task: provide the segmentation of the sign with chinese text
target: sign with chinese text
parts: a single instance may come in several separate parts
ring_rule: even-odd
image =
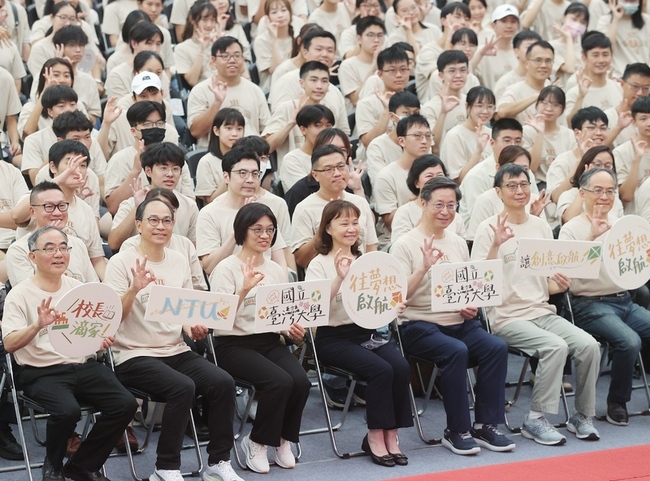
[[[376,329],[386,325],[396,318],[399,304],[405,301],[407,292],[407,276],[399,261],[394,257],[384,252],[375,251],[363,255],[352,264],[347,275],[342,283],[341,289],[343,306],[350,319],[359,326],[369,329]]]
[[[565,274],[572,278],[581,279],[598,279],[601,262],[602,242],[564,240],[556,240],[521,238],[519,242],[517,254],[517,272],[524,275],[535,276],[552,276],[558,272]]]
[[[56,306],[60,314],[59,318],[49,325],[49,339],[54,349],[65,356],[72,357],[79,357],[88,356],[100,350],[104,339],[115,334],[119,327],[122,317],[122,308],[121,299],[111,287],[105,284],[97,283],[88,283],[73,288],[60,299]]]
[[[144,318],[148,321],[184,325],[204,325],[210,329],[231,330],[234,322],[239,296],[221,293],[165,286],[156,284],[152,286]]]
[[[255,333],[276,332],[287,330],[293,323],[298,323],[305,328],[323,326],[327,325],[329,320],[331,280],[315,280],[299,282],[259,286],[256,294],[255,315]]]
[[[650,224],[644,218],[634,215],[626,215],[615,222],[606,235],[603,251],[603,260],[608,274],[613,282],[623,289],[627,290],[639,288],[650,279]]]
[[[490,260],[440,264],[432,266],[430,270],[431,278],[431,307],[433,312],[459,310],[467,306],[475,307],[494,306],[500,305],[503,299],[502,288],[502,260]]]

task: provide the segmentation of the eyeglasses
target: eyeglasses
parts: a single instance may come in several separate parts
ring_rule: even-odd
[[[372,9],[380,9],[380,4],[378,3],[361,3],[360,6],[367,9],[371,10]]]
[[[643,85],[633,84],[623,80],[623,81],[635,91],[641,91],[644,96],[647,96],[650,92],[650,85]]]
[[[504,185],[503,187],[504,187],[510,191],[511,193],[515,193],[520,187],[523,192],[525,192],[529,191],[531,183],[526,181],[519,183],[509,183]]]
[[[155,167],[165,175],[171,172],[172,174],[176,175],[180,175],[182,171],[182,167],[178,166],[174,166],[170,167],[167,165],[155,165]]]
[[[63,203],[55,204],[31,204],[32,208],[38,206],[43,207],[44,211],[47,213],[52,213],[57,209],[61,212],[66,212],[69,208],[69,203],[67,202],[61,202]]]
[[[607,133],[609,129],[607,125],[602,124],[600,125],[584,125],[583,129],[588,132],[593,132],[598,131],[603,133]]]
[[[414,5],[409,8],[403,8],[398,11],[398,14],[401,15],[410,13],[414,13],[419,11],[419,7],[418,5]]]
[[[598,188],[591,190],[583,188],[582,190],[593,194],[597,197],[601,197],[604,193],[608,198],[613,198],[616,194],[616,189],[612,188],[606,189]]]
[[[443,69],[443,73],[448,74],[452,76],[455,76],[459,74],[462,75],[467,75],[468,73],[468,69],[466,68],[454,69],[456,68],[452,68],[444,70]]]
[[[244,169],[240,169],[242,170],[231,171],[231,174],[236,173],[243,179],[248,179],[249,176],[252,176],[253,179],[259,179],[261,174],[262,173],[258,170],[250,171]]]
[[[613,163],[603,163],[605,164],[598,162],[592,162],[590,165],[595,168],[602,168],[608,170],[612,170],[613,168]]]
[[[369,32],[371,33],[366,33],[365,35],[368,39],[372,40],[376,39],[380,40],[384,39],[385,35],[384,33],[379,33]]]
[[[223,54],[218,54],[214,56],[221,59],[224,61],[229,61],[232,59],[236,60],[234,61],[239,61],[243,59],[243,55],[242,53],[238,53],[230,54],[225,53]]]
[[[480,104],[475,104],[471,107],[481,112],[493,112],[495,109],[495,105],[491,104],[486,105]]]
[[[251,227],[247,229],[251,231],[258,237],[260,237],[264,234],[268,235],[269,237],[273,237],[277,229],[274,227],[269,228],[265,229],[260,227]]]
[[[166,121],[162,120],[158,121],[145,121],[140,123],[144,129],[157,128],[165,128],[166,126]]]
[[[430,204],[433,208],[435,212],[439,212],[443,210],[443,209],[447,209],[448,212],[454,211],[455,212],[458,206],[458,204],[454,202],[453,202],[446,204],[442,202],[438,202],[434,203],[430,203]]]
[[[68,21],[72,23],[77,21],[77,17],[75,16],[57,15],[54,16],[64,22],[66,22]]]
[[[427,134],[421,133],[412,133],[410,134],[405,134],[405,137],[412,137],[417,141],[421,141],[426,139],[426,140],[430,142],[433,138],[432,134],[430,133],[425,133]]]
[[[51,245],[44,248],[38,249],[34,249],[30,252],[43,251],[46,255],[51,256],[58,252],[62,254],[68,254],[72,249],[72,247],[66,245],[56,246],[51,246]]]
[[[174,221],[173,217],[166,217],[162,218],[151,216],[146,219],[149,224],[153,227],[157,227],[162,222],[163,227],[168,227],[172,226]]]
[[[540,101],[537,103],[543,108],[550,107],[554,109],[560,108],[563,106],[560,104],[555,102],[551,102],[544,100]]]
[[[334,166],[329,166],[323,169],[317,170],[318,169],[313,169],[314,172],[323,173],[327,175],[333,175],[335,171],[344,172],[346,171],[348,167],[346,163],[340,163]]]
[[[555,60],[551,58],[535,58],[533,59],[529,59],[529,61],[536,65],[546,65],[551,66]]]
[[[471,51],[477,50],[478,46],[474,44],[464,41],[460,41],[455,44],[454,47],[460,47],[464,49],[473,50]]]
[[[410,69],[406,68],[399,68],[401,69],[396,69],[382,70],[382,72],[388,74],[392,75],[396,75],[398,73],[402,75],[409,75]]]

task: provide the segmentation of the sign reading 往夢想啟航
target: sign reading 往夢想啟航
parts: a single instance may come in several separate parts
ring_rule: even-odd
[[[626,215],[616,221],[608,231],[603,248],[603,260],[607,272],[614,283],[623,289],[627,290],[636,289],[645,284],[650,278],[650,223],[642,217],[635,215]]]

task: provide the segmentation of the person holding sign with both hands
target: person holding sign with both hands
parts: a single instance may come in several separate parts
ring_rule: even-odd
[[[355,259],[361,255],[359,247],[361,230],[359,222],[360,209],[350,202],[342,200],[333,200],[325,206],[315,240],[315,245],[319,254],[309,264],[305,280],[332,279],[329,325],[318,328],[315,342],[319,357],[323,363],[353,372],[367,382],[366,395],[366,406],[368,433],[363,440],[362,449],[370,454],[374,463],[388,467],[408,464],[408,458],[400,450],[397,434],[398,428],[409,427],[413,425],[409,396],[410,367],[394,342],[388,342],[372,330],[361,327],[352,322],[344,309],[341,292],[342,283]]]
[[[251,433],[242,439],[242,448],[246,455],[246,466],[258,473],[268,473],[270,468],[267,456],[267,446],[275,447],[274,458],[277,465],[286,469],[295,468],[295,459],[290,443],[298,443],[302,413],[307,400],[311,384],[299,362],[281,341],[280,333],[274,332],[255,333],[255,306],[258,286],[288,283],[288,271],[265,256],[277,239],[277,220],[270,207],[253,201],[240,208],[234,219],[234,240],[241,250],[220,262],[212,273],[210,280],[211,291],[239,295],[239,304],[232,331],[216,330],[216,354],[219,365],[234,377],[253,384],[258,395],[258,408]],[[283,335],[289,339],[303,339],[305,332],[304,328],[295,322]]]

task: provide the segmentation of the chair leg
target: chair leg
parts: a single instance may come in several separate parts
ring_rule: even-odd
[[[638,359],[641,379],[641,383],[633,386],[632,390],[640,389],[644,389],[646,397],[647,403],[648,408],[647,409],[631,413],[629,413],[630,416],[645,415],[650,415],[650,386],[649,386],[644,364],[641,353],[639,353]]]

